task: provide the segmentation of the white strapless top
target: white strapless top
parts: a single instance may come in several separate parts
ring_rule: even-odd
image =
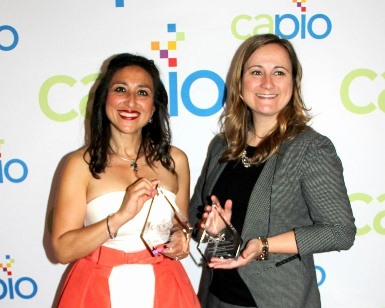
[[[102,245],[115,249],[121,250],[127,252],[134,252],[147,249],[141,236],[151,205],[151,210],[152,224],[159,230],[170,230],[172,226],[172,220],[174,216],[174,211],[166,199],[160,193],[152,199],[148,200],[138,214],[119,229],[116,238],[107,241]],[[90,201],[87,206],[87,211],[85,221],[85,226],[95,223],[104,219],[110,214],[118,211],[122,203],[126,191],[117,191],[104,194]],[[161,244],[168,240],[168,231],[166,237],[158,232],[154,232],[151,239],[151,243]],[[162,188],[162,190],[167,199],[175,205],[176,194]]]

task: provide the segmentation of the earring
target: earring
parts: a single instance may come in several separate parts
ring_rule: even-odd
[[[149,121],[149,123],[152,123],[153,121],[152,117]]]

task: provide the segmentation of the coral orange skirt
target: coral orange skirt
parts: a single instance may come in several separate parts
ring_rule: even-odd
[[[200,305],[194,290],[182,264],[178,261],[172,260],[161,255],[155,257],[147,250],[135,253],[128,253],[102,246],[89,255],[77,261],[72,268],[67,277],[64,285],[58,307],[63,308],[77,308],[138,307],[171,308],[175,307],[192,308],[198,308]],[[124,276],[122,274],[112,275],[113,271],[118,271],[131,264],[137,264],[138,268],[142,265],[152,265],[144,267],[150,270],[153,277],[154,283],[135,269],[124,273],[129,273]],[[114,284],[110,281],[112,276],[117,280]],[[126,284],[124,280],[130,281],[130,285]],[[117,287],[120,291],[116,292]]]

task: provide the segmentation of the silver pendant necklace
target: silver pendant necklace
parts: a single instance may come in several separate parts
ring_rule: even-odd
[[[130,159],[123,157],[120,156],[115,153],[114,153],[117,157],[125,161],[130,163],[130,165],[135,172],[138,171],[137,157],[134,161],[134,159]]]
[[[130,163],[130,165],[135,173],[136,172],[138,171],[138,165],[137,161],[139,157],[142,146],[142,142],[141,142],[137,155],[135,159],[129,159],[125,157],[119,156],[117,153],[113,152],[117,157],[125,161]]]

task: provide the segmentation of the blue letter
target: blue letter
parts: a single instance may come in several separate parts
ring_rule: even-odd
[[[309,20],[307,28],[309,33],[313,38],[318,39],[322,39],[328,36],[330,33],[332,29],[332,24],[330,20],[326,15],[322,14],[317,14],[313,16]],[[316,34],[313,30],[313,23],[317,18],[321,18],[322,19],[326,22],[327,28],[324,34]]]
[[[294,15],[290,14],[285,14],[281,16],[277,15],[275,15],[275,34],[283,38],[287,39],[291,39],[295,37],[298,33],[300,25],[298,20]],[[293,21],[294,25],[294,30],[292,34],[290,34],[284,35],[281,31],[281,21],[286,18],[290,19]]]
[[[22,160],[18,159],[12,159],[6,163],[4,169],[4,173],[6,178],[10,181],[14,183],[19,183],[23,181],[27,176],[28,174],[28,170],[27,166]],[[12,178],[10,174],[9,173],[9,168],[11,164],[16,163],[17,163],[22,167],[23,171],[23,173],[21,177],[17,179],[18,178]]]
[[[18,43],[19,39],[19,37],[17,31],[12,27],[8,25],[2,25],[4,26],[0,26],[0,32],[6,30],[10,31],[13,35],[13,42],[11,45],[7,46],[1,45],[0,43],[0,50],[7,51],[14,49]]]
[[[214,114],[222,108],[224,99],[225,86],[224,82],[221,77],[214,72],[207,70],[200,70],[188,76],[182,86],[181,94],[183,102],[186,108],[193,114],[200,116],[209,116]],[[218,98],[214,105],[210,107],[205,109],[201,109],[195,106],[191,100],[190,95],[190,89],[192,85],[196,80],[201,78],[206,78],[212,80],[216,84],[218,91]]]
[[[175,72],[169,72],[169,91],[170,111],[170,116],[178,116],[178,98],[177,79],[177,73]]]

